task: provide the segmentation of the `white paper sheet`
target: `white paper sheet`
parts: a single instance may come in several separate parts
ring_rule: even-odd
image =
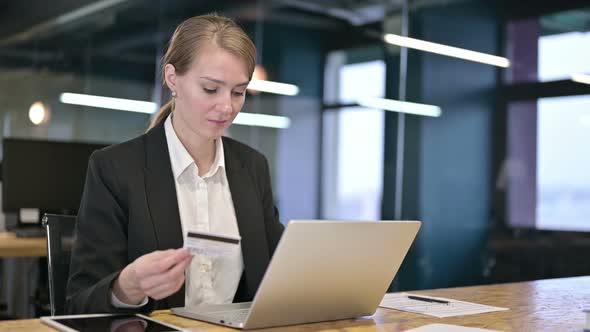
[[[382,307],[432,316],[440,318],[467,315],[507,310],[509,308],[502,308],[444,298],[427,296],[407,293],[387,293],[384,297],[380,305]],[[438,300],[448,301],[448,304],[421,301],[407,298],[410,296],[416,296],[425,297]]]
[[[408,332],[501,332],[496,330],[483,329],[479,328],[467,327],[455,325],[445,324],[429,324],[413,329],[405,331]]]

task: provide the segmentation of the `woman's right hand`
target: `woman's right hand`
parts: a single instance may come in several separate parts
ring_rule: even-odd
[[[157,251],[141,256],[123,269],[113,284],[113,293],[119,300],[127,304],[139,304],[147,296],[157,300],[170,296],[179,290],[183,284],[185,279],[185,270],[191,262],[192,256],[187,250],[182,249],[172,249],[161,251]]]

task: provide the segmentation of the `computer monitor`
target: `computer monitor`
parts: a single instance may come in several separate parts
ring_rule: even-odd
[[[2,182],[2,208],[5,213],[17,213],[24,209],[37,209],[41,212],[69,213],[74,215],[79,207],[83,190],[90,155],[96,150],[107,146],[107,144],[95,144],[75,142],[65,142],[10,138],[4,138],[3,143]]]

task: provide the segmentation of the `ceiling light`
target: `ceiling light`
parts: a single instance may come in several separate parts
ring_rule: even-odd
[[[510,61],[506,58],[488,54],[445,45],[397,35],[393,34],[386,34],[383,38],[388,43],[400,46],[424,51],[463,59],[482,63],[506,68],[510,66]]]
[[[581,73],[575,73],[571,75],[572,82],[573,81],[585,84],[590,84],[590,75]]]
[[[262,65],[258,64],[255,67],[251,80],[255,81],[262,80],[267,80],[268,76],[266,70]],[[253,89],[249,89],[250,93],[255,94],[261,93],[260,92],[260,91]]]
[[[234,120],[233,124],[267,127],[283,129],[290,127],[290,119],[286,117],[263,114],[246,113],[240,112]]]
[[[436,117],[440,116],[442,112],[440,107],[432,105],[415,103],[399,101],[390,99],[376,98],[362,98],[358,100],[358,104],[365,107],[372,108],[417,115]]]
[[[157,105],[152,102],[118,98],[107,97],[91,95],[71,93],[63,93],[59,96],[62,103],[69,104],[86,106],[110,109],[128,111],[151,114],[157,112]]]
[[[248,89],[253,90],[264,92],[284,95],[293,96],[297,95],[299,93],[299,89],[296,85],[276,82],[263,80],[251,80],[248,86]]]
[[[62,103],[102,108],[145,113],[151,114],[157,111],[156,103],[150,102],[117,98],[90,95],[71,93],[63,93],[59,96]],[[290,124],[290,119],[286,117],[262,114],[246,113],[239,113],[233,123],[243,125],[268,127],[277,128],[288,128]]]
[[[257,64],[255,67],[252,78],[252,80],[267,80],[268,76],[268,75],[263,65]]]
[[[28,115],[31,122],[35,125],[39,125],[43,123],[48,121],[50,113],[49,108],[43,103],[39,101],[33,103],[30,107]]]

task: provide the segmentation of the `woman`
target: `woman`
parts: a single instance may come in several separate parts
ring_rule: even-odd
[[[164,82],[171,91],[172,100],[161,109],[146,133],[132,140],[97,151],[90,159],[85,188],[79,212],[67,290],[67,312],[74,313],[144,311],[187,305],[211,304],[247,301],[253,298],[283,230],[273,200],[268,165],[264,156],[243,144],[222,136],[243,106],[247,86],[252,76],[255,64],[255,47],[246,34],[230,19],[214,15],[192,17],[180,24],[173,35],[162,63]],[[195,230],[241,236],[241,244],[230,254],[216,258],[199,255],[191,256],[183,247],[183,235],[189,230]]]

